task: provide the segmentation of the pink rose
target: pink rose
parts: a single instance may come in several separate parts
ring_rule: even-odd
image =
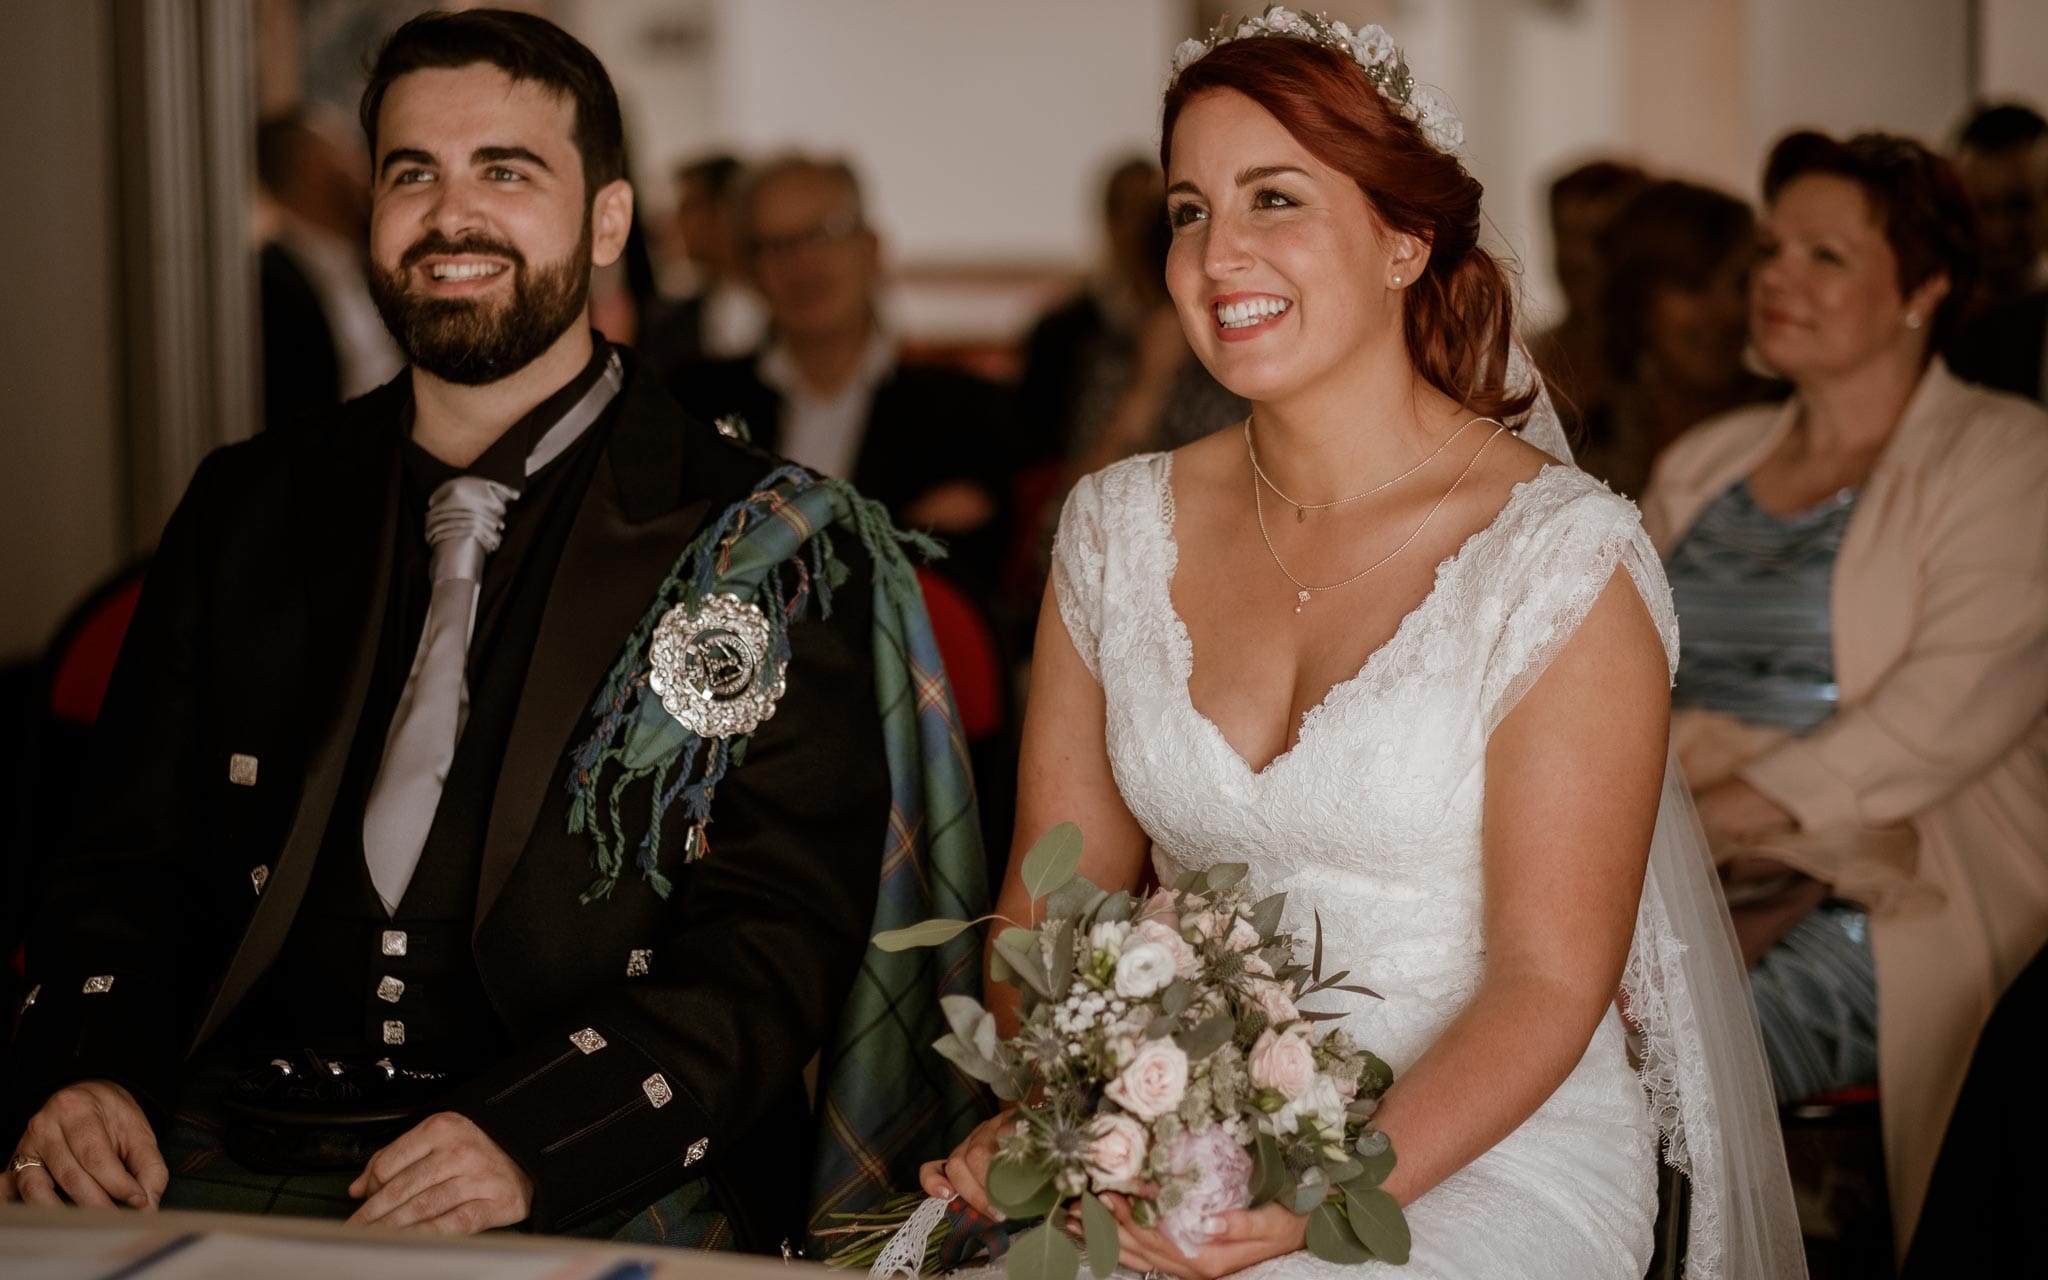
[[[1136,1192],[1141,1181],[1149,1144],[1145,1127],[1127,1115],[1105,1114],[1097,1117],[1089,1127],[1090,1143],[1087,1158],[1091,1179],[1096,1190]]]
[[[1172,954],[1176,976],[1180,978],[1194,978],[1199,972],[1199,958],[1181,935],[1176,924],[1157,918],[1147,918],[1133,927],[1129,936],[1129,942],[1158,944]]]
[[[1154,1119],[1177,1108],[1185,1095],[1190,1066],[1185,1053],[1170,1039],[1147,1041],[1105,1090],[1107,1097],[1131,1113],[1145,1120]]]
[[[1306,1038],[1293,1032],[1279,1033],[1268,1027],[1253,1045],[1247,1064],[1250,1079],[1256,1087],[1275,1090],[1289,1100],[1298,1099],[1308,1090],[1316,1075],[1313,1050]]]
[[[1242,953],[1251,951],[1258,947],[1261,941],[1258,931],[1240,917],[1233,919],[1227,941],[1227,945],[1231,950]]]
[[[1295,1021],[1300,1015],[1287,986],[1270,980],[1255,980],[1246,984],[1245,993],[1251,1004],[1265,1015],[1269,1028]]]

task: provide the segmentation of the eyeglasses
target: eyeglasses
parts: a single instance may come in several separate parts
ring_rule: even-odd
[[[858,214],[847,214],[822,221],[806,229],[781,236],[749,238],[748,247],[754,257],[763,260],[792,255],[809,249],[841,242],[865,233],[867,229]]]

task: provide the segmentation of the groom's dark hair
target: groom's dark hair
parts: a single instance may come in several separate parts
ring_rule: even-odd
[[[472,9],[456,12],[431,11],[407,21],[387,38],[372,62],[360,105],[360,120],[375,163],[378,118],[384,96],[397,78],[422,69],[450,69],[488,63],[517,81],[531,81],[572,102],[575,117],[573,135],[583,166],[587,195],[625,176],[625,153],[621,115],[616,92],[601,62],[589,49],[553,23],[530,14],[494,9]]]

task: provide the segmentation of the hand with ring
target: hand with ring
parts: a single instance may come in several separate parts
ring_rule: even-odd
[[[140,1209],[154,1209],[168,1185],[169,1173],[146,1115],[124,1087],[105,1080],[87,1080],[56,1091],[30,1119],[5,1172],[0,1174],[0,1202],[108,1207],[118,1204]]]

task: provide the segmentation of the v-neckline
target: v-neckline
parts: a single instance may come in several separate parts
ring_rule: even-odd
[[[1208,731],[1254,783],[1262,782],[1299,750],[1313,725],[1321,719],[1341,692],[1364,681],[1442,595],[1448,579],[1473,547],[1495,530],[1520,500],[1524,491],[1564,464],[1547,462],[1534,474],[1514,484],[1504,502],[1487,523],[1471,532],[1453,551],[1436,563],[1428,592],[1402,616],[1393,633],[1366,657],[1357,672],[1330,685],[1316,702],[1303,712],[1288,744],[1257,769],[1233,744],[1218,724],[1195,704],[1191,693],[1195,654],[1191,631],[1179,613],[1172,594],[1179,561],[1179,549],[1174,526],[1176,506],[1172,491],[1172,455],[1161,453],[1158,474],[1158,528],[1166,549],[1161,587],[1166,616],[1178,637],[1182,668],[1176,674],[1182,705]]]

